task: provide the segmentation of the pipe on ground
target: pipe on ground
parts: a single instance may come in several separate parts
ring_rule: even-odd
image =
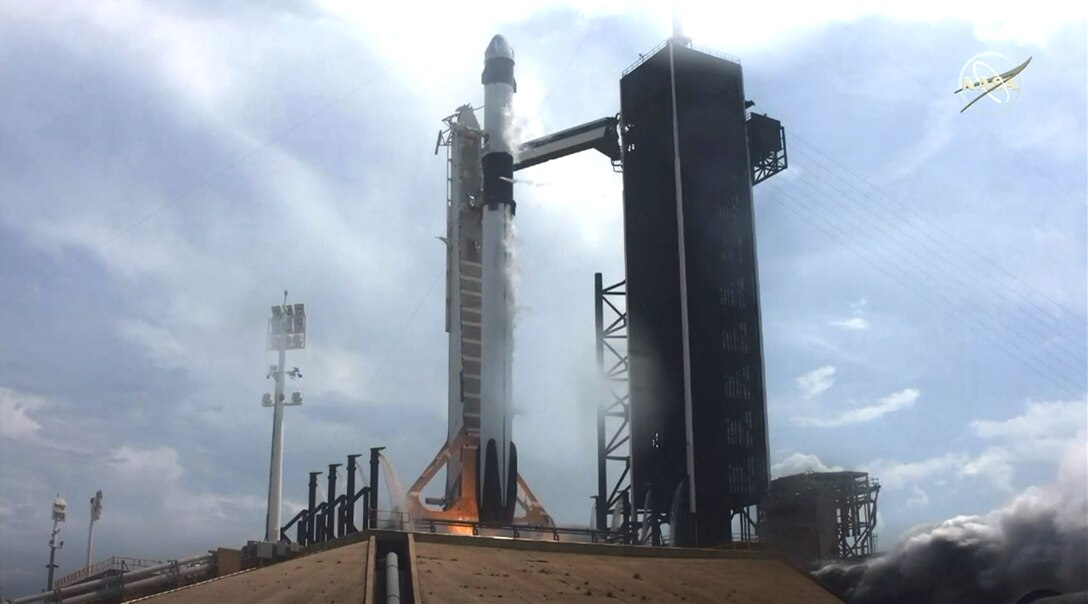
[[[400,577],[397,553],[391,552],[386,555],[386,604],[400,604]]]
[[[103,588],[108,588],[116,584],[116,577],[107,577],[92,581],[76,584],[59,589],[23,597],[13,600],[9,600],[7,604],[30,604],[36,602],[48,602],[57,600],[68,602],[75,600],[72,596],[92,589],[96,593]],[[140,577],[153,574],[170,568],[176,565],[185,566],[205,561],[210,565],[213,554],[206,553],[168,562],[154,566],[130,571],[121,575],[123,583],[128,584]]]
[[[212,568],[210,564],[180,568],[177,573],[167,573],[146,578],[141,580],[126,584],[122,588],[122,593],[129,593],[147,587],[155,586],[180,580],[199,574],[210,573]],[[63,599],[64,604],[86,604],[102,600],[104,594],[97,592],[93,592],[70,598]]]

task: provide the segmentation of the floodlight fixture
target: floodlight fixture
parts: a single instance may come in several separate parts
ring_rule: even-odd
[[[66,514],[66,501],[58,496],[54,498],[52,513],[52,517],[55,522],[64,522]]]
[[[98,490],[93,498],[90,499],[91,511],[91,516],[89,524],[85,567],[89,567],[92,559],[93,535],[93,529],[94,523],[100,519],[102,506],[102,491]]]
[[[267,349],[272,350],[278,350],[282,348],[286,350],[305,348],[305,342],[306,322],[304,305],[300,304],[286,305],[273,307],[273,313],[268,322],[268,332]]]
[[[95,497],[90,500],[91,508],[91,517],[93,521],[99,520],[101,515],[103,494],[101,490],[97,490]]]

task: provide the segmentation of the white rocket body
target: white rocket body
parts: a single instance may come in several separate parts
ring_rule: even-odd
[[[510,281],[511,233],[514,204],[512,196],[513,155],[509,139],[512,99],[516,86],[513,76],[514,54],[507,41],[500,35],[495,35],[485,53],[485,68],[482,79],[485,89],[483,171],[483,193],[481,251],[482,306],[481,311],[481,416],[480,420],[479,503],[481,520],[507,520],[512,517],[517,475],[516,450],[512,441],[512,333],[513,297]]]

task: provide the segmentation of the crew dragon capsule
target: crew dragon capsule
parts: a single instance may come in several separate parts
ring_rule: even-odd
[[[517,490],[517,453],[512,438],[512,318],[514,302],[510,284],[510,239],[515,208],[513,197],[513,155],[510,140],[511,99],[516,91],[514,51],[503,36],[495,35],[486,49],[482,83],[485,89],[484,126],[485,141],[482,158],[483,196],[481,246],[482,307],[481,312],[481,401],[478,496],[480,521],[509,521],[513,516]]]

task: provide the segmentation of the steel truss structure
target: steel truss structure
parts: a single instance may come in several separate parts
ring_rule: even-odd
[[[627,543],[642,543],[663,544],[661,525],[669,522],[665,513],[654,513],[649,507],[632,501],[630,479],[631,470],[630,429],[629,359],[627,348],[627,322],[625,280],[605,287],[602,273],[594,273],[594,295],[596,351],[599,378],[603,392],[597,411],[597,456],[598,482],[594,508],[595,529],[606,534],[606,540]]]
[[[842,480],[836,483],[835,489],[837,512],[835,555],[844,559],[871,555],[875,549],[875,534],[877,503],[880,486],[879,481],[872,479],[866,474],[854,475],[851,480]]]
[[[880,487],[879,481],[864,472],[840,471],[841,472],[807,473],[783,477],[772,481],[769,495],[760,509],[761,517],[760,531],[763,538],[788,557],[802,564],[831,559],[853,559],[872,555],[876,545],[877,504]]]
[[[751,181],[753,186],[788,168],[785,131],[778,120],[756,113],[750,113],[746,122],[746,129],[749,141],[749,160],[751,167]]]
[[[604,287],[602,273],[594,273],[594,298],[597,366],[604,398],[597,408],[597,429],[598,451],[597,457],[598,485],[594,509],[597,530],[608,530],[608,518],[615,513],[629,487],[631,463],[629,444],[629,423],[630,419],[628,381],[629,364],[626,347],[627,323],[625,281]],[[610,483],[609,475],[615,477]],[[610,467],[617,469],[609,472]]]

